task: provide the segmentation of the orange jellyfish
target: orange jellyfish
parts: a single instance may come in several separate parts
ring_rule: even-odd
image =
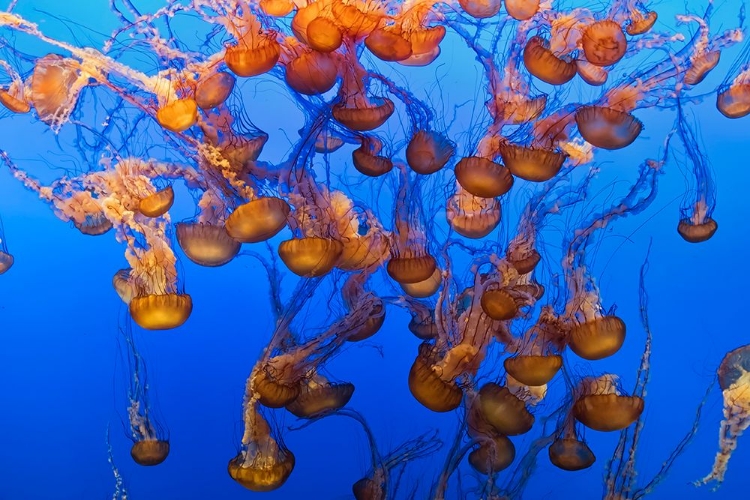
[[[58,130],[76,106],[80,92],[88,83],[88,74],[79,71],[79,63],[72,59],[68,59],[56,54],[50,54],[37,60],[35,64],[27,95],[28,101],[34,108],[42,121],[49,124],[54,130]]]
[[[509,191],[513,185],[513,178],[508,168],[487,158],[479,156],[463,157],[456,165],[454,170],[457,183],[470,194],[483,198],[493,198],[501,196]]]
[[[624,343],[626,330],[625,324],[619,317],[604,311],[598,289],[587,271],[584,263],[585,251],[593,234],[599,229],[606,227],[610,222],[624,216],[640,213],[648,207],[656,197],[657,181],[661,165],[666,158],[668,147],[665,147],[662,163],[652,160],[645,161],[640,167],[639,176],[626,196],[600,213],[595,215],[575,232],[574,238],[569,242],[567,254],[563,262],[570,295],[566,308],[565,316],[570,325],[568,343],[571,350],[579,356],[589,360],[598,360],[612,355],[617,352]]]
[[[720,450],[716,455],[712,471],[700,481],[705,484],[711,481],[722,483],[732,454],[736,448],[738,439],[741,435],[750,425],[750,345],[745,345],[727,353],[718,368],[718,378],[724,402],[724,416],[720,426],[719,441]]]
[[[372,302],[372,314],[368,320],[357,330],[347,335],[346,340],[351,342],[355,342],[365,340],[376,334],[380,329],[385,321],[386,313],[385,304],[371,292],[365,290],[365,284],[370,275],[369,271],[353,272],[342,287],[342,294],[344,302],[351,313],[358,304],[366,302]]]
[[[609,66],[615,64],[623,58],[627,49],[627,40],[621,25],[614,21],[609,19],[604,19],[593,23],[587,26],[582,33],[581,42],[584,54],[588,62],[598,66]]]
[[[364,175],[371,177],[379,177],[391,171],[393,167],[393,163],[391,159],[386,156],[379,155],[382,149],[382,143],[376,138],[372,136],[363,136],[361,139],[361,146],[352,152],[352,162],[356,170]]]
[[[348,403],[352,396],[355,388],[352,383],[333,383],[315,371],[304,378],[301,384],[298,396],[290,403],[285,406],[288,411],[299,418],[313,419],[342,408]]]
[[[504,2],[506,10],[509,16],[518,21],[525,21],[531,19],[539,10],[540,4],[540,0],[505,0]]]
[[[12,112],[21,114],[30,112],[31,106],[25,95],[26,88],[20,75],[5,61],[0,61],[0,68],[4,69],[12,81],[9,86],[4,88],[0,88],[0,103],[7,109]]]
[[[555,466],[560,469],[568,471],[576,471],[585,469],[591,467],[596,460],[596,457],[584,440],[580,436],[577,429],[575,420],[569,411],[564,417],[561,425],[553,442],[548,449],[548,454],[550,462]]]
[[[474,402],[481,417],[496,433],[506,436],[512,436],[526,433],[530,430],[534,422],[535,418],[528,410],[524,401],[512,393],[507,387],[490,382],[481,387]]]
[[[693,174],[695,179],[694,188],[687,192],[680,210],[681,214],[677,229],[679,235],[686,241],[692,243],[698,243],[706,241],[713,237],[718,228],[718,223],[712,217],[716,202],[716,195],[711,166],[708,157],[702,152],[697,137],[697,120],[692,124],[688,123],[683,107],[678,98],[677,108],[679,113],[676,122],[677,133],[682,142],[686,160],[691,164]]]
[[[416,172],[420,174],[427,175],[434,173],[441,169],[451,158],[455,150],[455,145],[441,134],[424,130],[419,130],[413,135],[408,144],[406,150],[406,157],[408,165]]]
[[[294,38],[288,37],[283,47],[284,51],[281,61],[285,68],[285,81],[294,91],[307,95],[314,95],[323,94],[333,88],[337,80],[339,62],[335,53],[319,52],[308,48],[298,42]]]
[[[552,307],[546,305],[541,311],[536,324],[526,332],[520,342],[520,346],[515,350],[514,355],[505,359],[504,366],[508,374],[523,384],[533,387],[545,385],[550,382],[560,369],[562,365],[562,358],[559,353],[564,346],[566,334],[560,320],[554,314]]]
[[[179,244],[186,256],[192,261],[202,266],[215,267],[224,265],[231,261],[238,254],[242,244],[230,236],[223,225],[194,222],[183,222],[175,225],[175,230]]]
[[[390,254],[390,235],[382,226],[371,210],[357,205],[341,191],[333,191],[330,196],[331,210],[337,225],[338,239],[343,248],[336,267],[346,271],[366,270],[383,264]]]
[[[473,239],[483,238],[492,232],[498,225],[501,219],[501,202],[495,198],[486,198],[475,196],[464,189],[457,183],[455,194],[447,200],[446,213],[447,219],[452,229],[462,236]]]
[[[247,9],[242,9],[239,15],[235,12],[229,13],[225,16],[219,16],[219,20],[228,32],[235,38],[236,43],[225,46],[224,62],[235,75],[242,77],[252,77],[268,72],[276,65],[281,53],[281,48],[276,38],[276,32],[265,30],[259,20]]]
[[[209,110],[217,107],[223,104],[231,94],[234,88],[236,80],[234,76],[224,71],[220,71],[199,80],[196,86],[194,99],[198,107],[205,110]]]
[[[549,48],[549,44],[542,38],[538,36],[534,36],[528,40],[525,46],[523,54],[524,65],[532,75],[541,80],[552,85],[561,85],[566,83],[573,79],[576,74],[576,61],[567,57],[561,58],[554,54]]]
[[[484,19],[493,17],[499,13],[502,4],[501,0],[459,0],[459,4],[466,13],[477,19]],[[508,2],[506,0],[506,7]]]
[[[151,398],[153,391],[146,378],[146,368],[144,360],[136,347],[129,321],[126,326],[121,332],[124,340],[129,371],[128,398],[129,402],[128,411],[128,416],[131,438],[133,442],[131,449],[131,456],[136,463],[143,466],[155,466],[165,461],[170,451],[170,444],[167,433],[157,419],[152,409]]]
[[[338,102],[332,107],[332,115],[338,122],[354,131],[368,131],[382,126],[393,113],[395,109],[393,101],[386,97],[367,96],[367,89],[370,76],[353,51],[347,51],[339,66],[342,72],[342,83],[340,88]]]
[[[7,242],[5,238],[5,232],[3,224],[0,218],[0,275],[1,275],[8,271],[12,266],[14,262],[14,257],[8,252]]]
[[[242,446],[238,455],[229,461],[227,469],[230,477],[242,486],[252,491],[261,492],[272,491],[281,487],[289,477],[295,466],[295,456],[285,445],[280,436],[273,432],[267,421],[261,413],[256,400],[252,396],[248,387],[243,407],[243,420],[245,428],[242,440]]]
[[[572,409],[573,416],[585,426],[595,430],[609,432],[623,429],[634,423],[640,416],[644,408],[644,400],[639,396],[628,396],[620,389],[617,375],[606,374],[598,377],[588,377],[581,380],[574,391],[574,403]]]

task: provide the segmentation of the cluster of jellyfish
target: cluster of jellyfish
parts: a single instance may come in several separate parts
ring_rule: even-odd
[[[362,423],[371,446],[373,468],[351,488],[357,500],[395,496],[399,468],[409,461],[439,452],[443,443],[430,431],[381,455],[362,415],[347,406],[356,387],[324,376],[325,363],[349,344],[373,338],[384,325],[388,308],[402,308],[412,315],[409,324],[388,326],[410,332],[421,341],[405,382],[416,401],[432,412],[457,412],[461,422],[444,468],[431,487],[432,498],[447,498],[451,477],[463,461],[486,479],[480,498],[518,498],[543,449],[554,466],[571,473],[591,467],[597,459],[582,430],[622,434],[605,476],[605,498],[638,498],[651,491],[671,466],[671,457],[653,481],[637,486],[634,451],[642,423],[651,349],[643,280],[641,294],[646,343],[635,387],[628,391],[613,372],[577,376],[570,360],[602,361],[620,351],[631,330],[602,296],[587,263],[603,229],[625,217],[635,217],[651,205],[677,148],[690,179],[675,227],[686,243],[709,241],[719,228],[712,216],[716,200],[711,166],[687,108],[699,100],[715,99],[717,111],[732,120],[750,114],[750,45],[744,42],[744,10],[737,25],[718,32],[710,28],[713,6],[676,17],[684,33],[663,31],[658,11],[640,0],[617,0],[588,9],[548,0],[406,0],[209,0],[171,1],[153,14],[143,14],[129,0],[110,2],[121,25],[101,48],[83,47],[47,35],[39,25],[14,13],[15,1],[0,16],[3,34],[34,37],[51,51],[34,56],[5,43],[0,58],[0,101],[3,119],[30,120],[62,137],[88,167],[44,182],[2,150],[2,167],[84,235],[114,237],[125,247],[123,269],[113,271],[112,285],[136,326],[145,330],[189,329],[193,302],[183,283],[181,255],[199,266],[222,267],[246,250],[268,273],[276,325],[240,396],[244,428],[238,454],[227,461],[229,477],[252,492],[280,489],[297,465],[273,416],[284,411],[306,421],[298,431],[323,418],[348,417]],[[427,72],[441,61],[441,46],[448,33],[474,54],[487,94],[459,97],[477,100],[475,126],[470,133],[453,129],[416,90],[387,76],[392,66]],[[145,467],[161,464],[170,454],[169,433],[151,409],[145,366],[129,323],[120,333],[129,372],[127,410],[132,460]],[[634,174],[629,187],[608,204],[584,204],[602,166],[594,160],[602,150],[623,150],[638,140],[645,126],[636,114],[658,106],[674,113],[674,125],[652,158],[620,159]],[[305,119],[283,160],[264,159],[269,134],[252,124],[252,98],[242,91],[260,78],[279,82]],[[719,456],[706,481],[721,481],[740,432],[750,425],[750,356],[746,347],[730,353],[718,373],[726,404]],[[310,330],[297,316],[309,296],[331,286],[330,311],[338,311],[324,326]],[[700,88],[726,48],[744,46],[719,88]],[[205,42],[192,47],[173,33],[173,19],[182,16],[207,26]],[[176,223],[169,217],[179,182],[195,199],[196,217]],[[124,64],[133,39],[157,61],[149,68]],[[551,248],[545,227],[563,214],[576,221]],[[536,411],[555,378],[567,393],[546,414]],[[540,427],[541,435],[519,459],[513,438]],[[393,203],[365,202],[356,186],[393,193]],[[510,202],[523,208],[508,235],[498,229]],[[14,263],[0,228],[0,275]],[[297,281],[291,297],[283,300],[278,288],[283,277]],[[570,98],[579,86],[599,96],[583,103]],[[498,474],[516,462],[518,473],[502,486]],[[131,137],[155,141],[133,148]],[[504,358],[500,367],[491,363],[498,351]],[[123,480],[113,466],[120,496]]]

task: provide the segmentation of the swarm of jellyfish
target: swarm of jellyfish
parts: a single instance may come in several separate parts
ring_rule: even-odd
[[[242,431],[226,463],[227,479],[255,493],[281,489],[300,464],[289,444],[288,434],[311,432],[317,421],[346,417],[362,426],[370,452],[369,467],[350,481],[356,499],[412,498],[426,490],[431,498],[520,499],[541,460],[572,475],[602,465],[604,499],[637,499],[656,488],[697,430],[698,420],[652,480],[637,485],[635,452],[644,422],[652,345],[643,268],[640,289],[641,326],[618,313],[615,299],[601,294],[595,261],[599,242],[625,219],[637,219],[652,205],[678,164],[688,184],[673,226],[682,241],[701,245],[718,233],[714,172],[691,107],[709,100],[727,120],[750,115],[750,46],[745,41],[744,10],[738,7],[735,26],[713,26],[714,5],[709,1],[664,23],[661,2],[613,0],[609,4],[544,0],[172,0],[148,13],[129,0],[110,0],[119,27],[95,47],[47,34],[44,23],[20,15],[15,0],[0,15],[4,41],[0,47],[0,120],[26,121],[52,136],[77,167],[46,171],[2,148],[0,167],[82,235],[116,239],[124,253],[120,268],[111,269],[113,295],[93,300],[120,300],[125,313],[117,337],[126,372],[119,404],[132,458],[139,466],[156,467],[174,455],[164,417],[156,409],[138,339],[167,329],[191,336],[191,311],[204,306],[191,296],[190,276],[198,266],[217,268],[245,258],[266,274],[269,299],[251,305],[269,309],[275,325],[268,331],[253,331],[266,346],[247,366],[243,392],[235,395]],[[456,415],[451,435],[429,430],[388,450],[379,448],[364,416],[350,404],[357,387],[328,371],[335,357],[356,355],[353,346],[375,342],[385,328],[407,339],[411,366],[397,367],[421,411]],[[717,371],[725,405],[716,464],[703,482],[722,481],[741,433],[750,425],[750,349],[746,346],[729,353]],[[437,77],[450,42],[467,50],[482,85],[445,106],[435,94],[411,84],[410,77]],[[254,121],[259,82],[267,83],[300,113],[282,118],[291,133],[261,130]],[[669,113],[674,123],[648,154],[635,153],[654,110]],[[607,361],[627,343],[640,344],[645,333],[643,357],[631,363],[637,379],[607,368]],[[729,49],[735,59],[719,87],[707,88],[705,80]],[[434,455],[444,464],[412,483],[403,470]],[[13,272],[14,259],[0,223],[0,275]],[[620,435],[615,450],[597,449],[585,438],[595,432]],[[115,498],[128,498],[107,437],[108,459],[116,480]],[[599,181],[615,161],[621,174],[602,197]],[[171,215],[178,204],[189,204],[194,215],[177,221]],[[36,54],[12,41],[35,39]],[[267,151],[276,139],[288,146]],[[471,107],[468,124],[460,117]]]

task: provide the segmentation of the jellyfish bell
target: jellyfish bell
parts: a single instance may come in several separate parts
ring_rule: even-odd
[[[308,382],[303,382],[300,392],[296,399],[285,406],[287,410],[299,418],[316,418],[328,412],[335,411],[342,408],[348,403],[352,396],[355,388],[353,384],[349,383],[325,383],[321,384]]]
[[[385,97],[381,98],[371,98],[374,104],[360,107],[349,107],[346,102],[340,102],[334,105],[332,109],[332,115],[338,122],[354,131],[367,131],[375,129],[383,125],[386,121],[393,113],[395,108],[393,102],[388,98]]]
[[[335,86],[338,75],[338,67],[334,58],[327,53],[310,50],[302,52],[285,65],[285,82],[295,91],[305,95],[314,95],[323,94]]]
[[[165,330],[179,327],[187,321],[192,311],[192,301],[190,295],[173,293],[169,294],[153,294],[133,297],[129,303],[129,312],[134,321],[142,328],[149,330]]]
[[[584,82],[592,86],[603,86],[607,81],[609,72],[601,67],[590,63],[584,59],[578,59],[576,62],[576,69],[578,74]]]
[[[651,30],[658,17],[657,11],[648,11],[645,15],[636,9],[631,15],[630,21],[626,28],[626,32],[631,36],[635,36],[643,34]]]
[[[425,280],[413,283],[399,282],[399,284],[403,291],[408,295],[415,298],[426,298],[432,296],[438,291],[442,283],[442,272],[437,266],[431,276]]]
[[[506,258],[509,264],[517,271],[519,275],[524,275],[533,271],[541,260],[541,254],[535,249],[531,249],[528,253],[520,254],[522,255],[509,254]]]
[[[140,200],[138,208],[139,212],[145,216],[153,218],[162,216],[169,211],[173,204],[174,200],[174,192],[172,187],[168,186]]]
[[[330,238],[310,237],[289,239],[280,243],[278,247],[278,253],[281,259],[290,270],[299,276],[311,278],[324,275],[331,271],[338,261],[343,251],[343,245],[338,241]]]
[[[501,6],[501,0],[459,0],[459,4],[464,11],[471,16],[477,19],[484,19],[493,17],[499,13]]]
[[[364,44],[376,57],[384,61],[391,62],[396,62],[405,60],[412,56],[412,46],[410,41],[402,36],[398,30],[386,27],[373,30],[365,39]]]
[[[446,215],[448,222],[452,229],[462,236],[473,239],[481,239],[491,233],[498,225],[501,219],[502,213],[500,201],[494,198],[479,198],[460,188],[455,195],[449,199],[446,208]]]
[[[508,291],[501,289],[487,289],[483,291],[480,301],[481,307],[485,314],[494,320],[499,321],[505,321],[515,318],[519,311],[515,298]]]
[[[627,41],[621,26],[613,20],[606,19],[595,22],[584,29],[581,40],[581,43],[585,57],[591,63],[598,66],[610,66],[620,61],[625,54],[627,47]]]
[[[259,197],[237,207],[227,219],[225,223],[226,233],[239,242],[246,243],[255,243],[265,241],[276,235],[287,223],[287,218],[291,209],[288,203],[281,198],[271,197]]]
[[[507,436],[501,435],[496,435],[492,437],[479,440],[479,446],[470,452],[468,459],[470,465],[478,472],[485,475],[493,474],[502,471],[511,465],[515,458],[515,447],[512,442]]]
[[[350,334],[346,336],[346,340],[350,342],[356,342],[368,339],[377,333],[384,323],[386,315],[386,310],[382,300],[378,298],[375,302],[371,314],[363,324],[357,328]]]
[[[714,69],[719,62],[721,52],[719,50],[715,50],[704,53],[692,60],[689,68],[685,73],[683,80],[686,85],[697,85],[703,81],[711,70]]]
[[[117,271],[113,277],[112,281],[113,287],[120,298],[125,304],[129,304],[133,298],[137,295],[136,289],[130,281],[130,276],[131,268],[126,268]]]
[[[717,109],[725,116],[732,119],[741,118],[750,114],[750,83],[737,83],[719,90],[717,94]]]
[[[406,157],[408,165],[416,172],[423,175],[428,175],[436,172],[442,168],[451,158],[455,150],[454,144],[442,135],[435,132],[429,132],[425,130],[419,130],[412,136],[406,149]]]
[[[610,375],[605,375],[598,377],[592,377],[582,380],[577,389],[578,394],[572,408],[573,416],[585,426],[594,430],[607,432],[621,430],[629,426],[639,418],[644,408],[644,401],[641,397],[622,395],[616,385],[616,376]]]
[[[386,498],[385,486],[382,481],[372,478],[364,477],[355,482],[352,486],[352,492],[356,500],[381,500]]]
[[[130,452],[131,456],[136,463],[143,466],[153,466],[158,465],[165,461],[170,451],[170,445],[168,440],[147,439],[147,440],[136,441],[132,446]]]
[[[542,148],[528,147],[510,143],[504,143],[499,146],[499,151],[506,168],[515,176],[528,181],[537,182],[542,182],[550,179],[556,175],[560,170],[568,155],[561,151]]]
[[[530,355],[521,354],[504,359],[504,366],[507,372],[515,379],[527,386],[541,386],[550,382],[561,368],[562,364],[562,357],[559,355]]]
[[[531,19],[539,10],[540,4],[540,0],[505,0],[505,7],[509,16],[518,21],[525,21]]]
[[[455,173],[456,179],[463,189],[475,196],[486,198],[494,198],[502,195],[508,192],[511,188],[513,184],[513,177],[507,168],[502,165],[485,158],[476,156],[462,158],[455,167]]]
[[[626,328],[625,323],[616,316],[611,315],[597,318],[573,325],[570,330],[568,346],[575,354],[584,359],[591,360],[599,360],[615,354],[622,346],[625,340]]]
[[[196,264],[208,267],[217,267],[227,264],[240,252],[241,243],[230,236],[223,225],[202,223],[197,223],[179,223],[175,225],[178,243],[187,257]]]
[[[718,228],[718,223],[713,219],[709,217],[706,217],[703,222],[696,224],[689,218],[681,219],[677,228],[678,234],[686,241],[692,243],[698,243],[706,241],[713,237]]]
[[[421,340],[429,340],[437,338],[438,334],[437,327],[434,320],[431,316],[424,318],[414,315],[413,314],[408,326],[409,331]]]
[[[248,465],[244,463],[242,452],[230,461],[227,469],[230,477],[246,489],[256,492],[266,492],[275,490],[281,487],[289,477],[295,466],[295,457],[292,452],[286,449],[279,449],[278,456],[271,459],[260,459]]]
[[[571,471],[577,471],[589,468],[595,463],[596,459],[594,454],[585,442],[572,438],[558,438],[548,447],[548,455],[551,463],[562,470]]]
[[[270,16],[277,17],[285,17],[293,11],[295,7],[295,3],[291,0],[259,0],[258,5],[261,11]]]
[[[597,106],[582,106],[575,113],[575,119],[581,136],[588,142],[594,146],[611,150],[621,149],[633,143],[643,129],[642,122],[630,114],[607,107]]]
[[[316,17],[307,24],[305,31],[306,33],[304,37],[307,42],[314,50],[325,53],[333,52],[341,46],[343,41],[343,34],[340,28],[331,20],[325,17]],[[300,9],[294,19],[296,19],[304,9]]]
[[[489,381],[480,389],[478,395],[478,404],[483,419],[499,433],[508,436],[520,435],[529,431],[533,425],[535,418],[526,408],[526,403],[510,392],[508,388]]]
[[[279,59],[281,51],[280,46],[275,37],[275,33],[262,34],[254,38],[253,43],[242,41],[236,44],[230,44],[225,47],[224,61],[227,67],[236,75],[240,77],[251,77],[263,74],[269,71],[275,66]]]
[[[437,268],[435,258],[428,254],[412,257],[392,257],[387,264],[387,272],[392,279],[400,284],[416,284],[428,280],[432,278]]]
[[[5,108],[14,113],[20,114],[24,114],[29,112],[31,108],[30,104],[18,96],[12,94],[10,89],[0,89],[0,102]]]
[[[574,60],[558,58],[549,48],[549,44],[542,38],[538,36],[534,36],[527,41],[523,53],[523,58],[524,64],[529,72],[535,77],[551,85],[562,85],[568,82],[574,78],[576,74],[576,64]]]
[[[113,224],[104,214],[100,212],[101,213],[87,214],[82,221],[74,220],[74,225],[82,234],[90,236],[97,236],[105,234],[113,228]]]
[[[427,66],[433,62],[438,58],[441,53],[441,49],[440,46],[436,46],[435,48],[428,52],[419,54],[412,54],[409,58],[396,62],[404,66],[418,67],[422,67]]]
[[[441,413],[452,411],[459,406],[463,397],[463,390],[453,381],[445,381],[432,369],[432,365],[437,361],[437,353],[434,347],[426,343],[419,345],[419,352],[410,370],[408,381],[410,391],[417,401],[430,410]]]
[[[384,156],[380,156],[372,153],[369,147],[363,141],[362,145],[352,152],[352,163],[357,171],[369,177],[378,177],[388,173],[393,169],[393,164],[392,160]]]
[[[0,275],[1,275],[8,271],[12,266],[14,262],[14,257],[9,253],[0,250]]]
[[[233,91],[236,81],[235,77],[231,74],[225,71],[219,71],[206,78],[200,79],[197,84],[194,97],[197,106],[204,110],[209,110],[218,107],[226,101]]]
[[[176,133],[182,132],[190,128],[196,124],[198,116],[198,106],[196,102],[193,98],[181,98],[172,101],[158,107],[156,114],[157,121],[163,128]]]
[[[34,107],[42,121],[49,122],[54,120],[56,115],[68,113],[76,101],[77,96],[70,94],[78,77],[78,72],[70,61],[57,54],[50,54],[36,60],[31,78],[30,90],[28,95],[30,104]]]

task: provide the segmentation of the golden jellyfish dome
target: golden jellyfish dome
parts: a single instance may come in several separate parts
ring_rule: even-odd
[[[375,105],[373,106],[359,108],[355,107],[348,107],[344,102],[340,102],[334,105],[332,109],[332,115],[338,122],[354,131],[367,131],[375,129],[383,125],[388,118],[393,114],[395,108],[393,102],[387,98],[374,98]]]
[[[505,370],[515,379],[527,386],[540,386],[549,383],[562,366],[562,357],[559,355],[526,355],[520,354],[505,359],[504,364]]]
[[[129,305],[130,315],[139,326],[148,330],[165,330],[179,327],[186,322],[192,311],[192,301],[189,294],[153,294],[131,298]]]
[[[426,53],[418,54],[414,54],[410,57],[402,61],[398,61],[397,63],[405,66],[420,67],[426,66],[430,64],[440,55],[441,51],[440,46],[436,46],[432,51]]]
[[[414,283],[399,282],[399,284],[405,293],[410,296],[416,298],[426,298],[435,294],[442,283],[442,272],[437,266],[431,276],[425,280]]]
[[[14,262],[14,257],[10,254],[6,252],[0,251],[0,275],[1,275],[8,271],[12,266]]]
[[[167,213],[172,206],[174,201],[174,192],[172,186],[166,188],[158,191],[144,198],[139,201],[139,211],[144,215],[152,218],[159,217]]]
[[[535,300],[540,300],[544,295],[545,290],[544,286],[538,283],[532,282],[530,283],[524,283],[515,285],[514,289],[522,293],[528,294],[532,296]]]
[[[685,73],[683,82],[688,85],[696,85],[703,81],[710,71],[716,67],[720,59],[720,50],[713,50],[702,55],[695,60],[691,62],[690,68]]]
[[[597,147],[612,150],[620,149],[632,144],[641,132],[643,127],[642,122],[630,114],[607,107],[597,106],[583,106],[576,111],[575,118],[581,136],[588,142]]]
[[[111,221],[109,221],[103,213],[98,213],[94,214],[88,214],[82,222],[74,221],[74,225],[82,234],[90,236],[98,236],[106,233],[112,229],[113,225]]]
[[[365,340],[371,337],[377,333],[383,325],[386,316],[384,304],[381,299],[377,299],[377,302],[373,309],[372,313],[365,323],[354,332],[346,337],[346,341],[355,342]]]
[[[479,441],[479,447],[473,450],[469,455],[468,459],[469,463],[474,469],[482,474],[487,475],[499,472],[509,467],[515,458],[515,447],[512,442],[507,436],[499,435],[488,439],[483,439]]]
[[[534,36],[528,40],[523,52],[523,56],[524,64],[531,75],[551,85],[561,85],[567,83],[575,77],[576,73],[576,64],[574,60],[565,60],[558,57],[548,48],[548,43],[542,38],[538,36]]]
[[[406,149],[406,157],[408,165],[416,172],[420,174],[427,175],[434,173],[441,169],[451,158],[455,149],[454,144],[442,135],[435,132],[429,132],[424,130],[420,130],[412,136]]]
[[[499,321],[506,321],[514,318],[518,314],[519,310],[515,300],[512,295],[505,290],[499,290],[485,290],[483,291],[480,303],[485,314],[494,320]]]
[[[223,225],[216,225],[200,223],[179,223],[175,225],[178,243],[187,257],[196,264],[208,267],[216,267],[224,265],[231,261],[240,251],[241,243],[230,236]]]
[[[530,19],[538,12],[540,4],[540,0],[505,0],[505,7],[510,17],[519,21],[525,21]]]
[[[418,338],[422,340],[429,340],[437,338],[438,335],[437,326],[432,318],[430,317],[420,321],[416,316],[412,316],[408,326],[409,331],[413,333]]]
[[[528,255],[522,258],[512,258],[508,255],[507,259],[510,265],[517,271],[519,275],[524,275],[533,271],[541,260],[541,256],[537,250],[533,249],[528,254]]]
[[[446,35],[446,28],[441,25],[436,25],[438,26],[427,27],[410,31],[406,35],[409,39],[411,43],[412,49],[414,55],[428,54],[439,48],[440,43]]]
[[[370,177],[379,177],[391,171],[393,167],[393,162],[389,158],[372,154],[366,144],[363,141],[363,145],[356,149],[352,153],[352,158],[353,164],[357,171]]]
[[[581,396],[575,403],[573,407],[573,413],[575,418],[587,427],[595,430],[608,432],[621,430],[629,426],[639,418],[644,408],[644,400],[637,396],[627,396],[610,393],[608,394],[589,394]]]
[[[169,102],[157,109],[156,118],[158,122],[163,128],[173,132],[182,132],[190,128],[197,122],[198,114],[198,107],[196,101],[191,98],[183,98]]]
[[[273,197],[260,197],[238,206],[226,220],[225,225],[227,234],[236,240],[243,243],[253,243],[265,241],[274,236],[286,225],[290,209],[289,205],[284,199]]]
[[[483,419],[499,433],[508,436],[523,434],[529,431],[533,425],[535,418],[526,408],[526,404],[509,391],[507,387],[490,382],[484,385],[478,393],[480,413]]]
[[[333,88],[336,82],[338,74],[338,67],[334,58],[329,54],[315,51],[303,52],[300,56],[291,60],[285,67],[285,81],[294,91],[307,95],[313,95],[322,94]]]
[[[596,457],[586,443],[572,438],[559,438],[554,441],[548,449],[549,458],[551,463],[562,470],[571,471],[576,471],[586,469],[595,463]]]
[[[455,167],[455,175],[458,182],[465,190],[475,196],[486,198],[492,198],[500,196],[508,192],[511,188],[513,184],[513,178],[509,170],[502,165],[482,157],[473,156],[461,159]]]
[[[701,224],[694,224],[690,219],[687,218],[680,220],[677,230],[681,237],[686,241],[692,243],[699,243],[709,240],[716,232],[718,228],[718,224],[713,218],[706,218]]]
[[[135,442],[131,448],[131,456],[136,463],[143,466],[154,466],[164,462],[168,455],[170,450],[170,445],[168,440],[144,440]]]
[[[410,370],[408,381],[410,391],[417,401],[427,408],[435,412],[447,412],[456,409],[460,404],[463,397],[463,390],[453,381],[443,381],[431,367],[436,358],[431,345],[424,343],[419,346],[419,352]]]
[[[506,168],[515,176],[528,181],[536,182],[540,182],[548,180],[555,176],[560,170],[567,156],[564,152],[541,148],[529,147],[508,143],[503,143],[498,148]]]
[[[452,229],[462,236],[471,239],[479,239],[483,238],[492,232],[498,225],[501,219],[502,213],[501,206],[498,200],[490,198],[485,198],[482,200],[491,200],[491,204],[488,209],[475,212],[461,211],[449,204],[446,210],[447,219]]]
[[[277,17],[285,17],[293,11],[295,4],[292,0],[259,0],[258,5],[261,11],[270,16]]]
[[[118,295],[125,304],[129,304],[132,299],[136,294],[135,287],[129,282],[131,268],[126,268],[117,271],[113,277],[112,281],[113,287]]]
[[[30,93],[30,102],[43,120],[53,116],[65,106],[69,98],[68,94],[77,79],[77,75],[62,56],[55,54],[49,54],[36,61],[31,78]]]
[[[499,13],[501,6],[501,0],[459,0],[459,4],[466,13],[477,19],[484,19],[493,17]]]
[[[366,37],[364,42],[366,47],[378,58],[384,61],[393,62],[402,61],[409,58],[412,54],[412,49],[411,42],[402,36],[402,34],[396,30],[391,28],[376,28]]]
[[[374,479],[365,477],[354,483],[352,490],[355,500],[384,500],[386,497],[385,491],[383,483]]]
[[[242,77],[250,77],[260,75],[266,73],[272,69],[278,61],[281,49],[279,44],[276,40],[274,34],[257,37],[257,43],[250,45],[243,41],[238,44],[227,46],[225,50],[224,61],[228,68],[236,75]]]
[[[195,93],[194,98],[198,106],[202,109],[207,110],[215,108],[222,104],[227,100],[234,88],[236,80],[233,75],[225,71],[221,71],[211,75],[207,78],[199,80]]]
[[[584,359],[591,360],[599,360],[615,354],[622,346],[625,340],[626,328],[625,323],[619,318],[615,316],[606,316],[574,325],[570,330],[568,346],[575,354]]]
[[[228,472],[231,478],[247,489],[256,492],[266,492],[275,490],[282,486],[289,477],[295,466],[295,458],[291,451],[279,449],[278,459],[270,460],[259,460],[248,466],[245,465],[242,452],[228,463]]]
[[[608,78],[608,71],[601,67],[594,65],[583,59],[576,60],[576,68],[579,75],[583,81],[592,86],[601,86],[605,84]]]
[[[431,278],[437,269],[435,258],[428,254],[425,255],[416,257],[392,257],[388,262],[386,267],[389,275],[392,279],[400,284],[414,284],[422,282]]]
[[[621,26],[617,22],[607,19],[593,23],[586,27],[583,32],[581,42],[585,57],[591,63],[598,66],[609,66],[616,63],[622,59],[627,49],[627,40]]]
[[[725,89],[721,90],[717,93],[717,109],[725,116],[729,118],[740,118],[750,114],[750,83],[741,83],[739,84],[734,84]]]
[[[29,103],[19,99],[6,90],[0,89],[0,103],[10,111],[14,113],[21,114],[28,113],[32,107]]]
[[[340,28],[331,20],[325,17],[316,17],[307,24],[305,38],[310,47],[317,51],[326,53],[334,51],[340,47],[343,41],[343,34]]]
[[[302,390],[297,398],[286,406],[287,410],[299,418],[314,418],[327,412],[334,411],[342,408],[348,403],[352,396],[355,388],[353,384],[349,383],[328,383]]]
[[[260,403],[269,408],[279,408],[284,407],[292,403],[299,395],[301,391],[299,384],[287,385],[281,384],[270,377],[265,369],[261,368],[256,373],[254,377],[253,384],[254,391],[258,394]]]
[[[658,18],[658,14],[654,11],[650,11],[645,15],[639,14],[636,16],[632,16],[626,30],[629,35],[634,36],[646,33],[652,28]]]
[[[281,259],[288,268],[297,275],[310,278],[324,275],[331,271],[338,261],[343,251],[343,246],[341,242],[328,238],[306,237],[283,241],[279,244],[278,253]]]

